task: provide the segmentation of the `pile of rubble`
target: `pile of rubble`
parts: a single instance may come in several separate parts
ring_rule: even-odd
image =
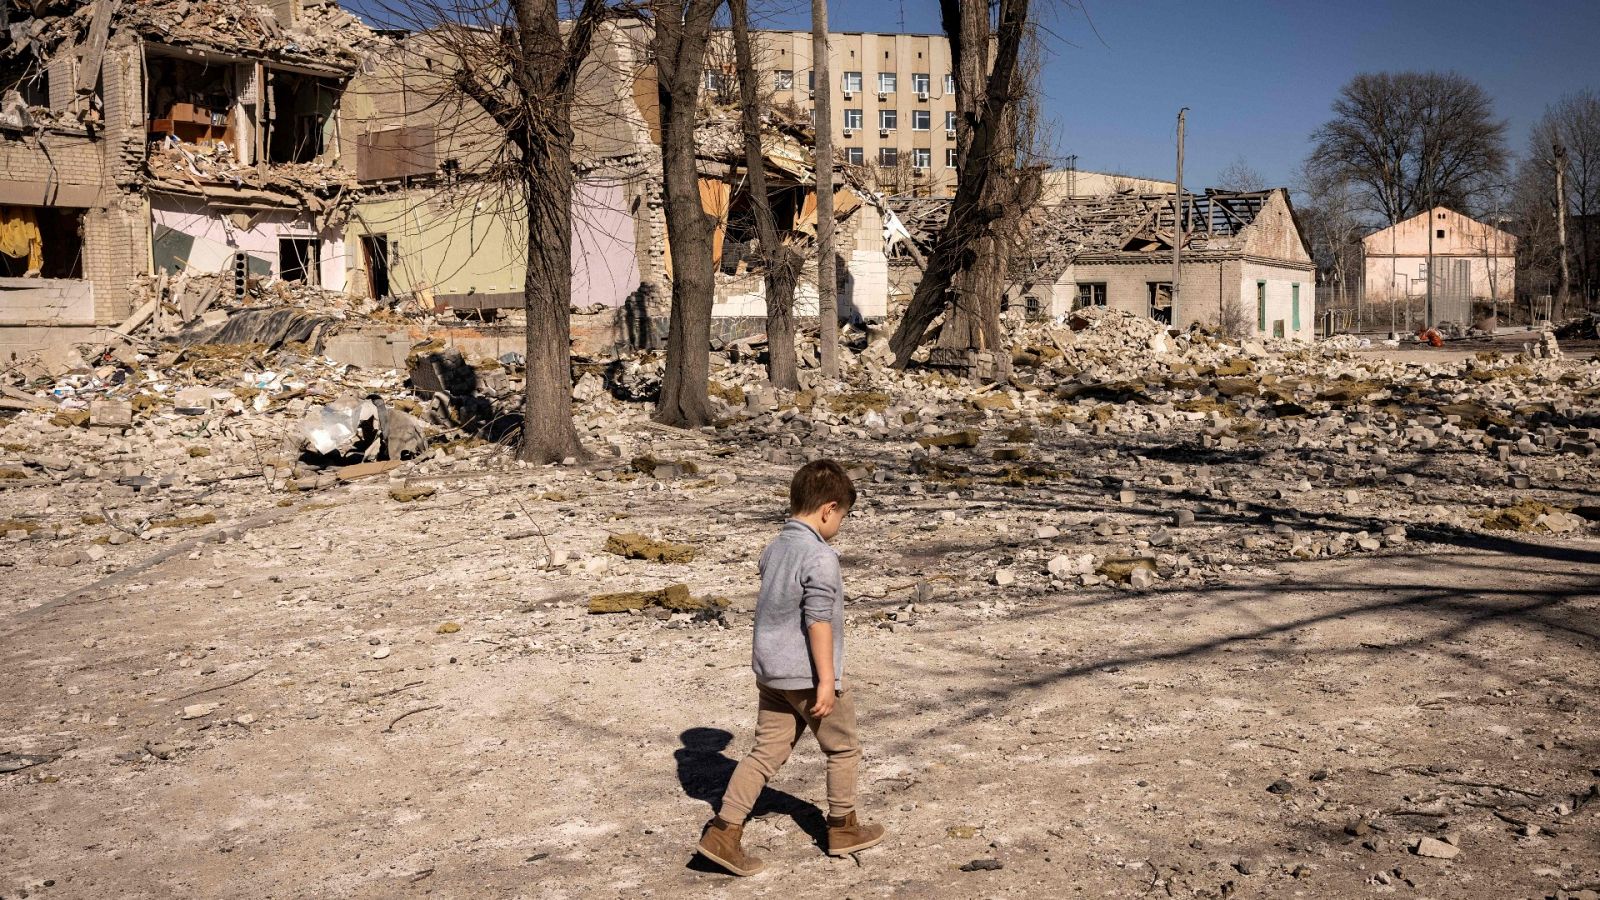
[[[353,66],[387,41],[335,3],[302,3],[293,22],[281,22],[269,6],[250,3],[229,3],[218,0],[143,0],[123,5],[114,12],[119,27],[130,28],[159,43],[223,49],[244,47],[288,57],[334,59]],[[13,53],[31,49],[38,58],[48,58],[58,46],[80,43],[88,36],[97,3],[34,3],[35,16],[13,22],[10,33]]]
[[[1173,334],[1147,319],[1101,308],[1015,328],[1012,377],[981,387],[938,371],[891,369],[884,334],[847,329],[840,382],[823,379],[813,354],[802,352],[802,392],[776,393],[766,382],[760,338],[734,342],[712,353],[711,400],[718,423],[697,435],[650,423],[663,361],[656,353],[574,364],[574,420],[594,457],[577,477],[649,482],[665,490],[732,484],[753,467],[784,468],[823,453],[846,460],[870,485],[862,515],[899,523],[914,515],[936,532],[994,528],[1003,540],[929,564],[952,573],[980,567],[998,585],[1028,592],[1066,585],[1147,588],[1166,582],[1201,582],[1274,559],[1339,557],[1461,535],[1566,534],[1593,528],[1599,432],[1591,414],[1600,395],[1600,366],[1543,352],[1406,364],[1340,343],[1240,342],[1197,330]],[[521,359],[466,356],[438,341],[389,343],[359,367],[328,356],[338,323],[289,306],[235,311],[205,339],[183,346],[133,341],[6,372],[0,464],[9,487],[73,483],[136,490],[138,515],[204,515],[226,499],[214,485],[257,482],[271,495],[339,484],[341,478],[385,474],[399,484],[487,461],[518,417]],[[43,535],[67,538],[83,528],[58,518]]]
[[[262,199],[282,200],[285,195],[302,204],[317,221],[326,225],[336,224],[348,215],[358,196],[359,184],[354,173],[344,166],[319,163],[276,164],[266,167],[242,164],[226,144],[219,142],[208,149],[185,144],[169,137],[168,144],[152,148],[147,163],[151,177],[164,184],[188,187],[202,193],[208,185],[224,185],[236,191],[259,191],[269,195]]]

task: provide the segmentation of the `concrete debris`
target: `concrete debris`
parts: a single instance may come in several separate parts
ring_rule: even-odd
[[[1441,840],[1429,837],[1423,837],[1418,842],[1414,850],[1416,856],[1446,860],[1455,859],[1461,852],[1459,847]]]
[[[625,558],[667,563],[685,563],[693,561],[696,554],[693,546],[656,540],[634,533],[612,535],[606,540],[605,551]]]
[[[728,600],[720,597],[693,597],[685,584],[674,584],[660,589],[602,594],[596,594],[589,599],[588,612],[597,614],[635,612],[651,607],[656,607],[675,612],[691,612],[722,609],[728,607]]]

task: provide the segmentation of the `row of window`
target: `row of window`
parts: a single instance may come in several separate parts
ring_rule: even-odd
[[[932,163],[932,152],[930,148],[913,148],[908,155],[913,168],[920,169],[930,168]],[[880,167],[894,167],[899,165],[900,155],[898,148],[885,147],[879,149],[877,162]],[[844,147],[843,151],[847,162],[853,165],[861,165],[865,163],[864,149],[860,147]],[[948,147],[945,152],[945,166],[952,169],[956,167],[956,150]]]
[[[858,130],[864,127],[864,110],[859,108],[847,108],[843,110],[842,124],[844,129]],[[928,110],[912,110],[910,115],[912,131],[930,131],[932,123],[932,113]],[[878,126],[880,130],[898,130],[898,109],[879,109],[878,114]],[[954,131],[956,127],[956,112],[946,111],[944,124],[946,131]]]
[[[1170,323],[1171,282],[1148,282],[1147,287],[1149,294],[1150,313],[1153,317]],[[1074,304],[1075,309],[1091,306],[1107,306],[1107,283],[1078,282],[1077,295]],[[1259,279],[1256,286],[1258,332],[1265,333],[1268,328],[1267,282]],[[1301,329],[1300,283],[1291,283],[1291,318],[1290,329],[1297,332]],[[1274,324],[1275,336],[1282,337],[1280,320]]]
[[[863,73],[858,71],[842,72],[841,87],[845,93],[860,93],[863,88]],[[728,74],[708,69],[705,78],[705,85],[708,90],[719,91],[729,87],[732,79]],[[896,93],[898,84],[897,73],[881,72],[877,74],[877,92],[881,94]],[[789,91],[794,90],[795,70],[774,70],[774,90]],[[927,73],[913,73],[911,77],[911,90],[921,96],[931,92],[931,75]],[[944,75],[944,94],[955,93],[955,80],[953,75]],[[807,71],[807,90],[815,91],[815,71]]]

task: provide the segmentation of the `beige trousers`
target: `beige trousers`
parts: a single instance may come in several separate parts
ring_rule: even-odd
[[[827,798],[830,817],[843,817],[856,810],[857,772],[861,753],[857,731],[853,691],[848,686],[838,694],[833,710],[827,717],[819,719],[809,712],[815,701],[815,690],[781,690],[758,684],[759,698],[755,745],[748,755],[737,765],[722,800],[719,817],[732,824],[743,824],[749,816],[763,787],[785,762],[805,729],[810,727],[826,757]]]

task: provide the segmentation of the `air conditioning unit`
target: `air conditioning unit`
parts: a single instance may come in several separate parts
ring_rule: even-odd
[[[923,101],[929,101],[929,92],[926,90],[922,90],[917,93],[918,100]]]
[[[843,99],[848,100],[853,99],[853,92],[849,90],[843,90]]]
[[[945,130],[946,138],[954,139],[956,136],[956,129],[950,128]]]
[[[878,100],[882,103],[888,99],[888,93],[880,91],[877,96]]]
[[[880,130],[880,138],[886,138],[890,136],[890,129],[884,128]]]
[[[852,137],[854,133],[853,129],[847,127],[843,129],[842,133],[843,137],[848,138]]]
[[[926,177],[928,173],[928,169],[925,167],[914,167],[914,175],[917,177]]]

